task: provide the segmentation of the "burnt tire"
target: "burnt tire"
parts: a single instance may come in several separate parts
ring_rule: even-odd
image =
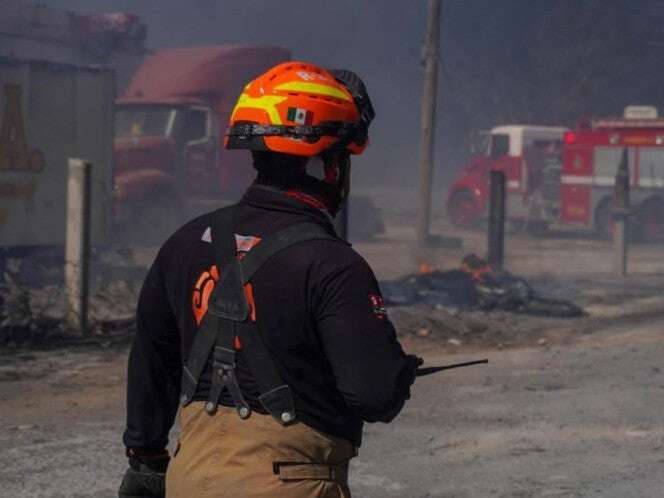
[[[475,196],[468,189],[462,189],[453,194],[448,204],[448,217],[453,226],[460,228],[469,228],[477,226],[480,220],[480,211]]]
[[[533,315],[541,316],[565,318],[570,318],[583,316],[587,313],[582,308],[571,301],[538,297],[534,297],[518,310],[522,313]]]

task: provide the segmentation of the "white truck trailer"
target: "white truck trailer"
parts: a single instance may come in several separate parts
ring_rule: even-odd
[[[25,0],[0,0],[0,57],[4,57],[37,60],[46,60],[54,63],[71,64],[78,66],[101,65],[115,69],[116,90],[120,95],[129,83],[135,71],[149,53],[145,46],[147,27],[138,16],[124,12],[98,13],[79,13],[50,7],[46,5]]]
[[[104,244],[108,239],[112,211],[113,121],[114,78],[111,70],[40,61],[0,57],[0,249],[5,252],[12,249],[40,246],[62,246],[65,241],[68,157],[78,157],[93,162],[91,198],[91,240],[93,244]]]

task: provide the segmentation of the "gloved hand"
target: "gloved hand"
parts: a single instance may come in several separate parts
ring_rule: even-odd
[[[380,420],[384,422],[389,422],[398,414],[404,405],[405,401],[411,398],[410,388],[416,377],[418,367],[423,364],[423,359],[415,355],[405,355],[404,360],[404,364],[397,377],[396,382],[396,397],[395,402],[390,409],[386,411]]]
[[[119,491],[119,498],[165,498],[165,474],[170,458],[167,452],[162,452],[150,454],[142,453],[129,450],[129,466],[123,478]]]
[[[419,367],[425,362],[422,358],[415,355],[406,355],[406,366],[404,369],[404,371],[409,373],[409,379],[408,386],[412,385],[416,378],[418,366]]]

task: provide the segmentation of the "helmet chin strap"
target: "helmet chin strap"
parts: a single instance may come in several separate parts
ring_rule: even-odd
[[[331,215],[335,217],[344,206],[350,190],[350,155],[346,152],[342,152],[335,154],[326,154],[322,155],[325,169],[325,179],[320,182],[325,203]]]
[[[339,165],[340,173],[339,183],[340,197],[339,205],[335,214],[335,223],[337,232],[340,237],[345,240],[348,240],[349,231],[348,227],[349,213],[348,201],[350,196],[350,179],[351,173],[350,169],[351,163],[349,154],[345,154],[344,161]]]

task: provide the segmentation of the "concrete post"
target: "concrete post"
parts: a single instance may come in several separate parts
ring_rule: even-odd
[[[624,148],[619,167],[615,177],[613,205],[613,222],[614,226],[613,241],[613,260],[614,273],[618,276],[623,276],[627,274],[629,228],[630,198],[629,192],[630,188],[630,180],[628,162],[628,149]]]
[[[88,333],[89,269],[90,243],[90,212],[91,164],[80,159],[74,159],[70,158],[68,162],[67,215],[65,259],[65,288],[67,303],[66,321],[69,327],[83,334]]]
[[[441,0],[428,0],[427,26],[423,57],[424,67],[424,80],[421,109],[420,168],[420,184],[419,207],[417,215],[416,235],[420,256],[420,260],[429,240],[429,233],[433,168],[435,117],[437,101],[437,94],[438,52]]]
[[[504,237],[506,206],[505,174],[501,171],[490,171],[490,197],[489,214],[488,235],[487,239],[488,243],[488,253],[487,257],[489,265],[496,270],[502,270],[504,265]]]

